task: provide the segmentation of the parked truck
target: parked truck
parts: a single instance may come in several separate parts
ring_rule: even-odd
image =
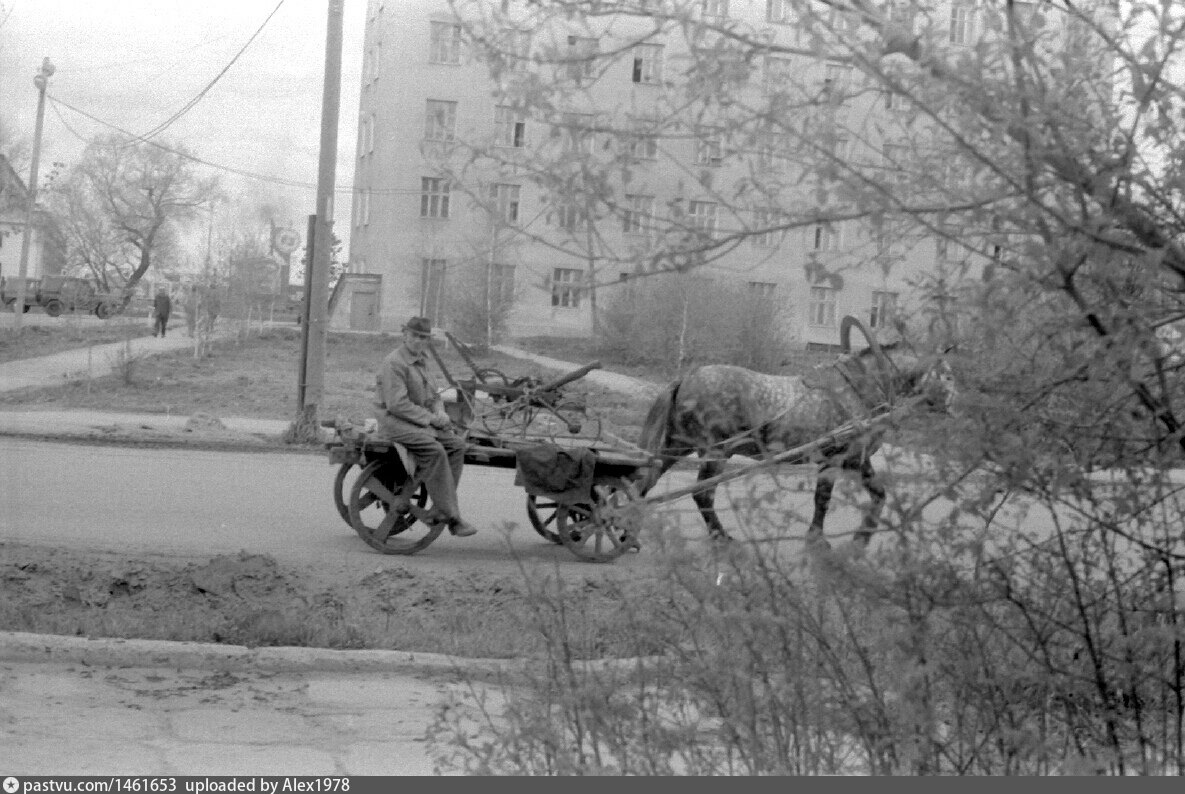
[[[32,306],[40,306],[50,317],[56,317],[65,312],[76,313],[93,313],[103,320],[122,311],[125,303],[119,296],[98,292],[90,282],[83,278],[55,275],[38,278],[26,278],[26,285],[23,311],[28,312]],[[19,284],[19,277],[0,278],[0,301],[8,310],[17,311],[15,306]]]

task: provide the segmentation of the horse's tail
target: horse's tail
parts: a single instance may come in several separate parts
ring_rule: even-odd
[[[675,380],[666,386],[654,400],[643,423],[640,435],[640,447],[653,456],[661,456],[670,438],[672,418],[681,380]],[[641,486],[643,495],[657,482],[662,470],[651,467]]]

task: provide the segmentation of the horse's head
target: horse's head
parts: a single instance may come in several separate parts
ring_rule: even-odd
[[[946,411],[954,395],[953,379],[950,367],[940,358],[927,360],[905,344],[898,342],[881,345],[857,318],[846,315],[841,324],[841,342],[845,355],[845,373],[853,387],[865,400],[890,404],[901,398],[921,396],[926,407],[932,410]],[[850,342],[851,328],[858,328],[869,342],[867,347],[853,351]]]

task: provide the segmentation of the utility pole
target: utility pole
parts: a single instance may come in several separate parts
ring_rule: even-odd
[[[308,335],[305,355],[303,404],[296,422],[300,434],[315,440],[318,430],[318,407],[323,398],[326,340],[328,313],[328,285],[331,253],[333,210],[339,117],[344,0],[329,0],[316,205],[316,220],[310,269],[306,274],[307,316],[304,333]]]
[[[55,68],[48,57],[44,57],[39,73],[33,78],[39,94],[36,117],[34,142],[33,146],[30,179],[27,191],[27,200],[26,215],[19,264],[19,277],[15,301],[13,305],[15,314],[13,328],[15,336],[21,334],[27,287],[28,262],[36,204],[40,151],[43,127],[45,97],[48,80],[55,72]]]

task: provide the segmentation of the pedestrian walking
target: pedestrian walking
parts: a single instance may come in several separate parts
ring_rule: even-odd
[[[166,289],[162,287],[158,291],[155,296],[154,303],[154,329],[153,336],[165,337],[168,321],[171,311],[171,300]]]

